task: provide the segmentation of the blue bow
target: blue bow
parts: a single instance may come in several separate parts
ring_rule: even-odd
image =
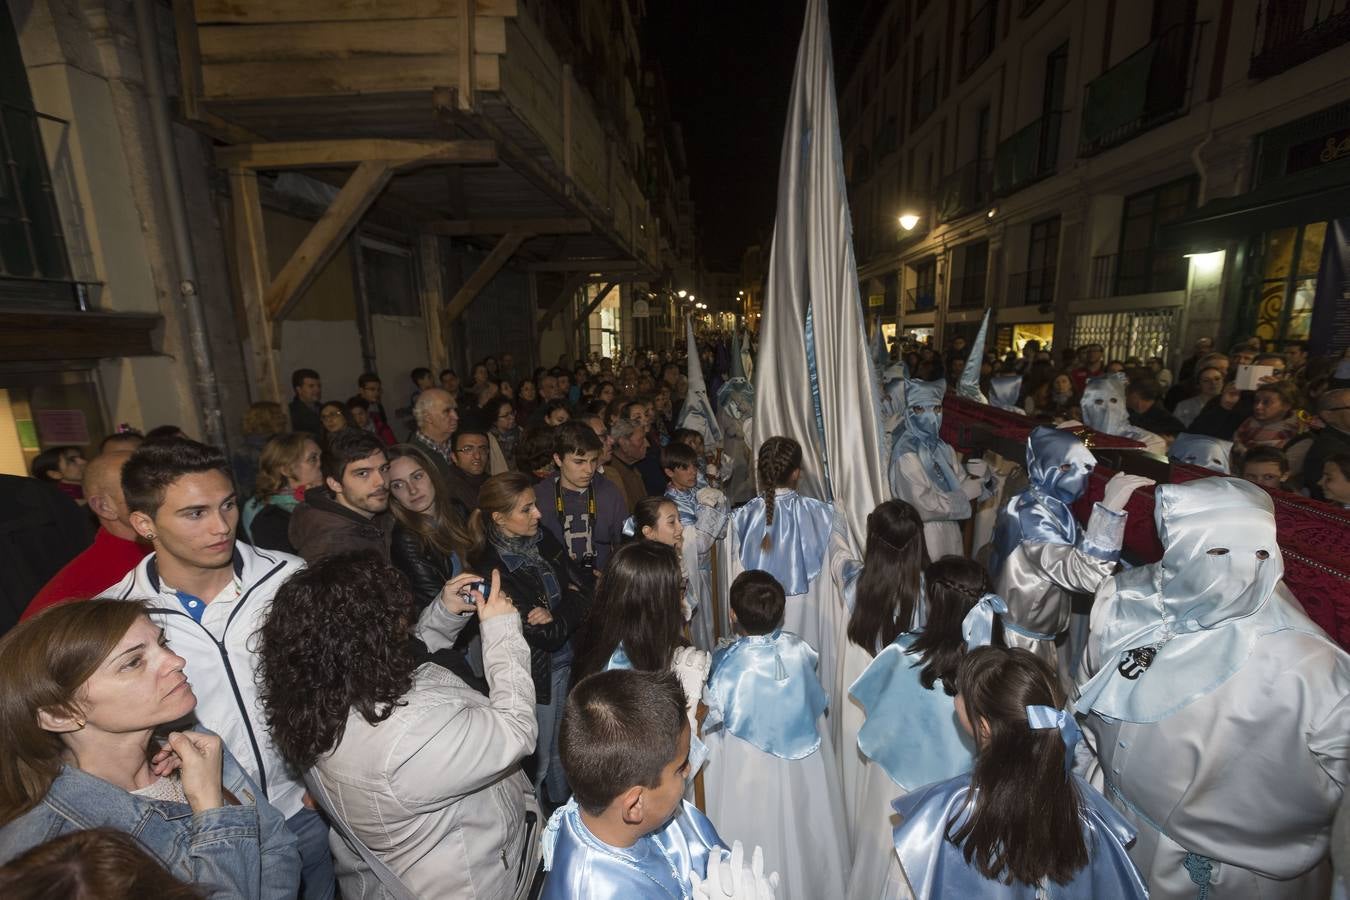
[[[983,646],[987,646],[992,642],[994,614],[1004,615],[1009,611],[1003,599],[993,593],[985,593],[973,608],[967,613],[962,622],[962,634],[968,650]]]
[[[1034,730],[1038,730],[1055,728],[1059,730],[1065,747],[1066,767],[1071,769],[1074,749],[1081,737],[1081,732],[1073,715],[1066,710],[1042,705],[1029,705],[1025,708],[1029,727]]]

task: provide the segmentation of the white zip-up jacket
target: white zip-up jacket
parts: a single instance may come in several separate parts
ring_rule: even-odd
[[[285,581],[305,564],[299,558],[276,551],[257,549],[236,540],[233,560],[234,572],[241,588],[237,599],[209,601],[200,624],[186,611],[175,592],[161,582],[156,563],[157,554],[150,554],[120,582],[102,593],[103,597],[146,601],[153,620],[165,629],[171,649],[186,660],[185,672],[198,699],[196,714],[202,725],[220,735],[245,772],[262,788],[272,806],[288,819],[301,810],[305,786],[286,764],[272,742],[257,689],[255,675],[258,662],[255,634],[267,618],[274,594]]]

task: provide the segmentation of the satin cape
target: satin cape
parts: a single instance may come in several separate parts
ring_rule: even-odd
[[[1025,415],[1025,411],[1016,404],[1021,392],[1024,377],[1020,375],[994,375],[991,380],[989,396],[989,403],[994,407]]]
[[[1199,466],[1224,475],[1231,475],[1231,457],[1233,442],[1205,435],[1189,433],[1182,433],[1177,436],[1168,450],[1167,458],[1184,463]]]
[[[831,504],[812,498],[803,497],[794,491],[780,490],[775,493],[774,521],[769,528],[771,547],[766,550],[761,547],[766,530],[763,498],[755,498],[734,513],[738,555],[745,570],[758,569],[770,572],[782,585],[787,596],[806,594],[823,568],[832,527],[833,509]]]
[[[896,852],[917,898],[959,898],[965,900],[1037,900],[1041,897],[1057,900],[1144,900],[1149,892],[1125,848],[1135,840],[1134,828],[1100,795],[1076,774],[1070,776],[1080,801],[1080,824],[1090,860],[1066,885],[1046,880],[1041,885],[1007,884],[987,879],[974,864],[967,862],[960,847],[944,836],[959,829],[969,815],[970,777],[967,773],[902,796],[891,804],[902,820],[893,833]]]
[[[704,697],[709,710],[703,724],[705,734],[720,726],[766,753],[784,759],[800,759],[815,753],[821,744],[816,722],[828,707],[828,700],[816,673],[818,655],[802,638],[779,629],[768,635],[747,636],[715,652]]]
[[[1077,437],[1068,431],[1039,425],[1028,435],[1026,457],[1029,488],[1011,499],[1001,511],[995,526],[989,572],[996,578],[1006,560],[1022,541],[1074,545],[1078,542],[1079,528],[1070,507],[1083,494],[1096,459]],[[1066,471],[1061,468],[1065,464],[1071,467]]]
[[[925,471],[939,490],[946,492],[958,490],[964,478],[963,473],[958,473],[953,467],[949,453],[939,452],[945,445],[940,436],[942,417],[942,405],[946,392],[946,384],[944,380],[930,381],[908,380],[905,386],[904,431],[897,436],[892,449],[890,471],[894,472],[896,459],[907,453],[917,454]],[[913,406],[927,407],[922,413],[914,413]],[[938,412],[931,411],[934,406]]]
[[[950,778],[970,770],[974,762],[974,744],[957,720],[953,697],[946,695],[939,678],[932,689],[924,688],[920,680],[921,658],[908,652],[917,638],[917,634],[905,633],[879,653],[849,689],[849,695],[863,707],[865,719],[856,739],[859,751],[882,768],[899,788],[908,789]]]
[[[1156,722],[1213,691],[1240,669],[1262,635],[1292,629],[1323,636],[1301,616],[1288,614],[1294,602],[1282,585],[1283,567],[1271,497],[1265,490],[1235,477],[1209,477],[1180,484],[1158,485],[1155,497],[1155,523],[1165,551],[1160,562],[1124,572],[1114,578],[1114,595],[1097,597],[1102,610],[1093,610],[1093,638],[1101,648],[1102,668],[1080,688],[1075,710],[1136,723]],[[1145,667],[1128,664],[1140,647],[1155,651]]]
[[[631,848],[610,847],[591,834],[582,821],[579,809],[574,798],[554,812],[543,835],[544,867],[547,873],[540,900],[631,900],[635,898],[667,898],[692,900],[689,872],[705,877],[711,848],[727,849],[711,822],[691,804],[683,800],[668,825],[639,839]]]

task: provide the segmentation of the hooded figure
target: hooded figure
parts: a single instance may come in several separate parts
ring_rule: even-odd
[[[1108,797],[1140,832],[1130,855],[1149,883],[1153,898],[1191,898],[1206,884],[1214,897],[1308,898],[1329,896],[1328,846],[1332,820],[1350,772],[1350,659],[1304,613],[1282,582],[1283,568],[1271,497],[1261,489],[1236,478],[1216,477],[1158,487],[1155,516],[1165,555],[1159,562],[1106,579],[1097,593],[1083,665],[1086,676],[1074,705],[1094,741]]]
[[[1177,436],[1168,450],[1167,457],[1174,461],[1202,467],[1224,475],[1231,474],[1231,455],[1233,442],[1199,434],[1183,433]]]
[[[1007,375],[995,375],[991,380],[989,399],[989,404],[997,408],[1016,413],[1025,415],[1025,411],[1016,403],[1021,393],[1024,376],[1009,374]]]
[[[1080,402],[1082,423],[1097,431],[1138,441],[1151,453],[1166,455],[1167,442],[1158,435],[1129,424],[1129,413],[1126,403],[1126,388],[1128,380],[1124,374],[1119,372],[1087,379]]]
[[[1114,570],[1123,541],[1126,518],[1123,508],[1133,490],[1151,481],[1119,472],[1108,484],[1103,501],[1095,504],[1087,528],[1081,530],[1069,507],[1085,492],[1096,459],[1076,436],[1065,430],[1039,426],[1028,435],[1026,461],[1030,488],[1009,500],[999,514],[988,568],[998,594],[1004,598],[1010,612],[1003,618],[1006,644],[1029,649],[1059,668],[1062,678],[1069,682],[1072,657],[1067,643],[1057,652],[1056,639],[1068,629],[1071,609],[1070,592],[1092,593]]]
[[[996,483],[983,460],[972,460],[977,473],[968,475],[954,449],[939,436],[946,386],[945,381],[906,380],[905,387],[904,430],[895,438],[890,459],[890,484],[893,496],[909,503],[918,511],[924,523],[924,535],[930,558],[938,559],[945,555],[965,555],[959,522],[970,517],[974,501],[992,496]]]

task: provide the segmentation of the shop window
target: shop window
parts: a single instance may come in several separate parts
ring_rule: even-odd
[[[1258,267],[1262,277],[1256,287],[1254,334],[1264,342],[1308,339],[1322,253],[1327,227],[1325,221],[1281,229],[1264,235],[1259,246],[1261,260]]]

